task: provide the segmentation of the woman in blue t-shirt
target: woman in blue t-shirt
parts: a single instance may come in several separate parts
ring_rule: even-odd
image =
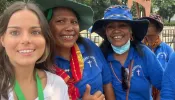
[[[147,35],[145,37],[143,41],[143,43],[147,45],[155,54],[157,58],[160,62],[163,68],[165,69],[171,54],[173,51],[173,49],[167,44],[163,42],[162,41],[160,37],[161,32],[163,29],[163,23],[160,15],[157,15],[153,14],[148,17],[143,17],[140,19],[148,19],[150,22],[148,29]]]
[[[75,100],[79,99],[88,100],[103,100],[104,98],[107,100],[113,100],[115,99],[111,82],[111,74],[107,63],[101,51],[93,42],[88,39],[83,38],[81,37],[79,32],[90,27],[93,21],[93,13],[92,9],[88,6],[69,0],[36,0],[36,2],[40,4],[44,11],[52,32],[55,38],[56,46],[55,44],[56,50],[55,59],[56,73],[62,77],[65,81],[67,84],[69,88],[68,89],[70,99]]]
[[[92,32],[97,32],[98,34],[104,38],[104,42],[102,43],[101,48],[107,60],[111,70],[112,74],[112,84],[114,89],[115,95],[117,100],[152,100],[151,91],[151,87],[152,85],[159,89],[161,89],[161,82],[163,74],[163,69],[153,53],[152,54],[151,50],[141,43],[142,40],[146,34],[149,22],[147,21],[149,20],[134,20],[132,19],[132,15],[128,7],[123,5],[115,5],[106,9],[105,13],[104,14],[104,19],[98,20],[95,22],[92,28]]]

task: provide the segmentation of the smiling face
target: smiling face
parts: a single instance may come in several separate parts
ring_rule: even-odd
[[[131,28],[132,27],[128,26],[130,25],[124,22],[109,22],[111,23],[107,24],[106,29],[106,35],[109,42],[114,46],[120,47],[127,43],[130,39],[132,35]]]
[[[4,47],[7,54],[12,65],[16,66],[20,65],[21,66],[35,65],[36,61],[43,55],[45,49],[45,45],[46,45],[45,39],[42,33],[38,17],[32,12],[26,9],[25,10],[21,10],[14,13],[11,17],[8,24],[7,29],[3,36],[1,38],[1,42],[3,47]]]
[[[71,10],[67,8],[57,8],[55,9],[54,10],[53,15],[51,21],[49,23],[51,30],[55,38],[57,46],[59,47],[66,48],[70,48],[74,45],[78,38],[79,34],[79,27],[78,20],[74,12]]]

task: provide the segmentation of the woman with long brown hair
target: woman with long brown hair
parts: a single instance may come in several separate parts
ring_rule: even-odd
[[[38,7],[34,3],[16,2],[10,6],[6,9],[2,15],[0,25],[0,32],[2,48],[0,50],[0,97],[10,100],[48,100],[68,100],[67,86],[63,80],[58,76],[52,73],[53,57],[53,53],[54,47],[53,49],[54,42],[51,43],[53,37],[50,31],[48,26],[47,21],[42,13]]]

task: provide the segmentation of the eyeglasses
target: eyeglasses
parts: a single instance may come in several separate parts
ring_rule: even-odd
[[[122,87],[125,92],[129,87],[129,80],[128,82],[129,76],[129,70],[128,72],[127,68],[121,67],[121,71],[122,81]]]

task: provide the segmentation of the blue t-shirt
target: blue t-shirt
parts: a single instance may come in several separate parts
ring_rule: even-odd
[[[173,50],[170,46],[163,42],[161,42],[159,46],[154,49],[154,52],[157,58],[160,62],[163,68],[165,69],[171,54],[173,53]]]
[[[85,40],[88,44],[90,48],[88,49],[92,49],[92,55],[88,55],[83,44],[78,44],[79,47],[81,52],[84,59],[84,65],[83,76],[82,80],[75,84],[76,86],[79,90],[80,94],[80,97],[81,99],[86,89],[86,84],[89,84],[91,87],[91,94],[93,94],[97,91],[99,90],[103,92],[103,85],[107,84],[111,82],[111,75],[109,67],[101,51],[91,40],[83,38],[85,39]],[[67,60],[59,56],[56,56],[55,61],[56,65],[63,69],[72,77],[72,75],[70,69],[70,61]]]
[[[167,65],[167,68],[165,70],[162,82],[161,96],[161,100],[175,100],[175,53],[172,53],[172,54]]]
[[[143,45],[143,47],[142,51],[144,52],[144,55],[145,56],[141,57],[136,50],[132,47],[130,48],[127,59],[126,60],[123,67],[128,68],[129,65],[131,60],[134,60],[134,65],[133,63],[132,70],[131,85],[129,95],[129,100],[152,100],[151,91],[151,87],[152,85],[159,89],[161,88],[161,84],[163,73],[163,68],[162,68],[160,63],[159,62],[156,58],[156,57],[150,49]],[[125,100],[126,96],[126,92],[122,90],[122,84],[121,80],[122,80],[121,72],[121,68],[122,66],[119,61],[117,61],[114,57],[112,52],[111,54],[109,54],[107,59],[110,65],[112,74],[112,84],[115,92],[116,100]]]

